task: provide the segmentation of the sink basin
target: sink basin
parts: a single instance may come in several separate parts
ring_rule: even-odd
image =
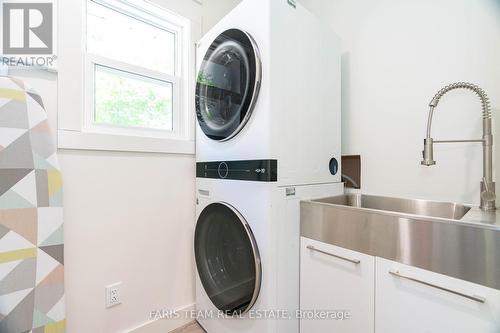
[[[376,196],[357,194],[349,194],[316,200],[313,202],[318,202],[352,207],[394,212],[399,213],[447,219],[460,220],[470,211],[471,207],[454,203],[439,202],[423,200],[407,199]]]
[[[470,207],[460,204],[357,194],[344,195],[301,202],[301,236],[376,257],[383,258],[496,289],[500,291],[500,212],[485,212],[475,207]]]

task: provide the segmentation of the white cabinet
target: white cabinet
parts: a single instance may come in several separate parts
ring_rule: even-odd
[[[374,257],[302,237],[301,242],[301,262],[300,301],[301,311],[310,314],[314,311],[347,311],[350,315],[349,319],[341,320],[309,319],[305,318],[300,321],[301,333],[441,333],[445,332],[462,333],[500,333],[500,291],[472,283],[392,261]]]
[[[376,332],[391,333],[441,333],[445,332],[464,333],[500,333],[500,291],[424,270],[383,259],[376,258]]]
[[[316,311],[323,314],[328,311],[331,319],[315,319],[301,318],[301,333],[365,333],[374,332],[375,257],[352,251],[302,237],[301,242],[301,258],[300,307],[303,315],[310,316]],[[349,312],[349,317],[344,319],[334,319],[335,316],[342,316],[345,312]]]

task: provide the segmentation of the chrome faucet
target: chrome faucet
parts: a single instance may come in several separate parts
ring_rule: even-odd
[[[471,83],[461,82],[446,86],[437,93],[429,104],[430,110],[427,127],[427,135],[424,141],[424,147],[422,165],[431,166],[436,164],[433,155],[433,145],[437,143],[458,143],[475,142],[482,143],[483,147],[483,177],[481,183],[480,208],[484,210],[495,210],[496,206],[495,202],[496,198],[495,189],[495,184],[493,181],[493,146],[492,123],[492,117],[489,98],[483,89],[478,86]],[[434,140],[431,136],[431,129],[434,110],[437,106],[441,98],[447,93],[456,89],[465,89],[470,90],[477,94],[481,100],[483,115],[483,138],[476,140]]]

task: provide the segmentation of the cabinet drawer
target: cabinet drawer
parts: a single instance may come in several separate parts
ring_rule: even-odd
[[[500,291],[488,288],[464,281],[380,258],[376,258],[376,332],[393,333],[420,333],[424,332],[431,333],[453,332],[496,333],[500,332]]]
[[[326,311],[348,313],[349,317],[342,320],[338,319],[301,319],[301,333],[329,333],[334,332],[345,333],[374,332],[374,288],[375,258],[367,255],[334,246],[302,237],[301,242],[301,269],[300,306],[302,311]]]

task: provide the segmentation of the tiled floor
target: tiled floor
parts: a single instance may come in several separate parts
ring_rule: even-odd
[[[185,327],[180,329],[173,332],[171,333],[205,333],[205,332],[196,322]]]

